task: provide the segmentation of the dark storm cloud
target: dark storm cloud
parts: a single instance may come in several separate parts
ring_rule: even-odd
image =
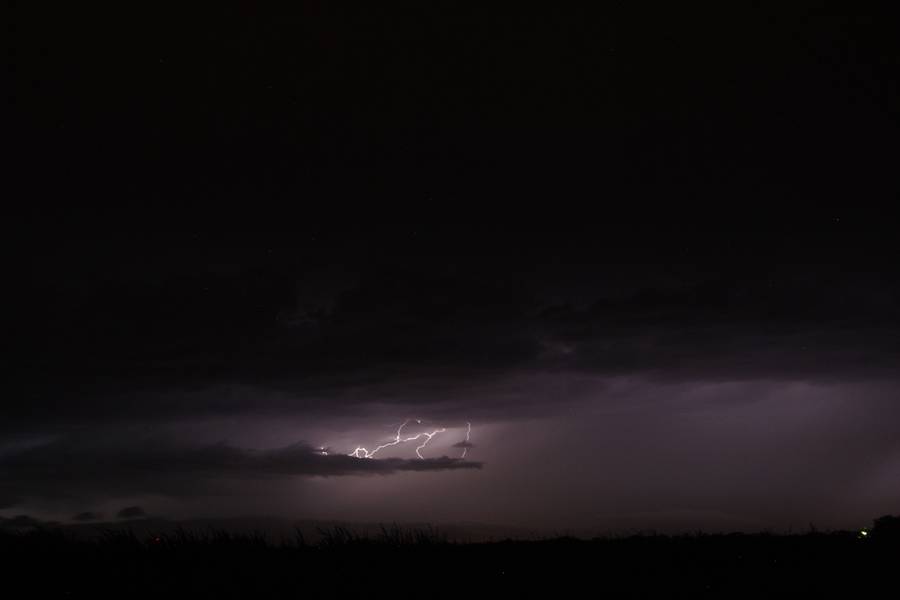
[[[496,11],[431,8],[386,17],[383,10],[343,11],[303,3],[285,12],[247,15],[242,11],[185,11],[176,23],[162,15],[142,14],[127,31],[115,30],[73,8],[51,24],[39,10],[20,17],[29,24],[22,51],[15,53],[23,147],[31,183],[49,186],[45,197],[59,197],[75,186],[147,198],[174,197],[182,209],[182,199],[268,197],[316,199],[342,185],[358,193],[339,198],[342,203],[384,188],[423,203],[433,192],[452,201],[437,214],[454,213],[456,195],[512,198],[538,187],[546,193],[541,210],[571,190],[576,197],[615,202],[629,192],[642,200],[705,197],[730,206],[734,199],[826,197],[847,201],[839,192],[895,187],[888,162],[896,128],[893,112],[894,79],[888,18],[816,17],[802,11],[773,21],[766,12],[694,13],[679,5],[651,20],[638,8],[602,3],[593,10]],[[50,165],[65,177],[43,177]],[[852,52],[836,41],[852,41]]]
[[[123,508],[117,512],[117,518],[122,519],[126,519],[141,518],[147,515],[146,511],[140,506],[129,506]]]
[[[24,529],[28,529],[43,526],[45,522],[36,518],[26,515],[19,515],[9,518],[0,517],[0,530],[5,529],[13,530]]]
[[[481,407],[494,400],[464,394],[469,387],[519,373],[572,372],[601,376],[636,375],[675,379],[852,379],[896,376],[900,347],[900,287],[889,258],[890,239],[876,232],[848,231],[830,221],[822,232],[775,230],[760,233],[668,228],[522,230],[516,231],[424,229],[415,226],[351,231],[333,235],[313,230],[284,234],[136,236],[79,241],[72,252],[47,250],[32,257],[29,302],[13,330],[24,363],[13,375],[17,401],[4,401],[2,427],[26,429],[41,425],[114,419],[165,420],[228,414],[347,414],[376,396],[382,401],[428,408],[457,391],[455,402]]]
[[[17,496],[9,494],[6,490],[0,490],[0,509],[8,508],[16,505],[21,502],[21,498]]]
[[[83,522],[99,520],[102,518],[102,514],[94,512],[88,511],[77,513],[72,518],[73,521]]]
[[[548,353],[548,362],[564,368],[601,374],[641,374],[680,379],[793,379],[836,380],[872,377],[896,377],[900,356],[900,313],[896,310],[897,289],[882,289],[884,296],[865,299],[858,297],[859,290],[816,285],[811,274],[798,274],[796,283],[780,281],[777,293],[768,289],[767,281],[723,281],[677,289],[647,289],[622,299],[598,299],[582,309],[565,305],[548,308],[538,317],[549,342],[565,350]],[[871,284],[856,282],[869,291]]]
[[[474,448],[475,444],[469,441],[464,440],[456,443],[451,447],[458,448]]]
[[[116,418],[166,419],[238,413],[344,413],[366,398],[357,389],[390,402],[425,406],[444,392],[520,372],[571,371],[599,375],[639,374],[673,378],[857,378],[895,373],[900,353],[900,289],[883,252],[886,241],[875,235],[842,237],[841,229],[812,236],[785,232],[760,240],[749,234],[717,234],[636,229],[629,234],[610,232],[600,242],[584,230],[496,232],[418,231],[413,228],[335,237],[309,230],[292,236],[197,237],[157,236],[82,243],[73,252],[33,256],[30,301],[13,329],[24,364],[13,374],[20,400],[3,402],[4,427]]]
[[[256,479],[280,479],[297,476],[388,475],[404,471],[437,471],[481,468],[481,463],[445,457],[409,460],[396,458],[376,459],[359,459],[344,455],[323,455],[304,443],[266,450],[245,449],[222,443],[211,445],[192,445],[166,438],[106,436],[95,435],[88,437],[70,437],[4,457],[0,461],[0,493],[20,492],[24,496],[36,499],[66,499],[112,497],[130,494],[158,494],[184,497],[208,493],[226,481]],[[135,506],[120,510],[119,517],[139,516]]]

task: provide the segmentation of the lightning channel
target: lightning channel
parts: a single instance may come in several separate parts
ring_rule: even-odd
[[[398,428],[394,438],[388,442],[377,446],[371,451],[364,447],[359,446],[352,452],[347,455],[350,456],[371,459],[381,450],[385,448],[407,442],[416,441],[424,437],[425,439],[415,450],[416,454],[419,458],[425,460],[420,450],[424,449],[435,435],[445,432],[446,428],[439,428],[429,432],[423,432],[403,438],[403,429],[414,419],[406,419]],[[421,424],[421,419],[416,419],[416,424]]]
[[[447,430],[444,428],[440,428],[435,430],[430,433],[424,432],[420,435],[424,435],[426,438],[424,442],[416,448],[415,452],[420,459],[424,459],[420,452],[424,448],[426,447],[433,437],[439,433],[443,433]]]
[[[470,439],[471,431],[471,423],[467,421],[467,428],[465,440],[466,443],[469,443]],[[468,446],[464,446],[460,459],[465,459],[468,450]]]

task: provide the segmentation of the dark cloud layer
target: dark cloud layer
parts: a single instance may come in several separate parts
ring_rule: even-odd
[[[129,506],[123,508],[117,512],[116,516],[120,519],[124,519],[141,518],[146,517],[146,511],[142,507],[138,506]]]
[[[9,518],[0,517],[0,530],[6,529],[13,530],[29,529],[48,524],[43,521],[27,515],[17,515],[17,516]]]
[[[893,39],[890,15],[812,14],[801,9],[779,11],[776,19],[766,10],[661,8],[651,16],[635,6],[603,3],[571,8],[499,10],[422,5],[414,11],[365,8],[351,12],[302,2],[278,12],[222,6],[214,11],[186,9],[178,17],[120,9],[128,28],[106,27],[103,15],[72,8],[50,16],[35,9],[22,10],[15,60],[20,155],[28,159],[29,190],[45,185],[46,197],[57,198],[79,188],[116,198],[137,196],[155,201],[140,217],[158,215],[158,198],[176,199],[180,215],[185,199],[206,198],[218,209],[225,198],[239,202],[245,215],[248,199],[272,196],[303,204],[341,190],[340,204],[377,195],[414,199],[417,211],[453,214],[458,199],[474,196],[511,200],[540,189],[542,213],[552,212],[552,203],[570,196],[592,201],[655,200],[676,205],[701,195],[731,208],[734,201],[831,197],[845,203],[866,193],[892,198],[890,150],[898,128],[893,113],[896,90]],[[304,206],[291,223],[310,221]],[[283,213],[259,216],[284,223]]]
[[[324,455],[304,443],[266,450],[251,450],[223,443],[203,446],[165,438],[136,436],[129,438],[118,435],[100,439],[96,436],[65,438],[0,458],[0,496],[50,500],[76,500],[140,494],[157,494],[182,497],[206,494],[226,482],[257,479],[280,479],[297,476],[310,476],[387,475],[404,471],[438,471],[482,468],[482,463],[446,457],[421,459],[360,459],[344,455]],[[120,519],[140,516],[140,507],[128,507],[119,512]]]
[[[94,512],[89,511],[85,511],[77,514],[72,517],[73,521],[81,522],[96,521],[102,519],[102,514]]]
[[[115,418],[165,419],[226,414],[345,413],[359,401],[352,390],[375,387],[403,403],[418,403],[425,411],[435,395],[411,391],[418,380],[448,391],[514,374],[565,371],[602,376],[635,375],[675,379],[848,379],[896,377],[900,356],[900,287],[891,262],[891,236],[829,219],[817,230],[759,229],[718,231],[640,226],[591,232],[584,228],[500,230],[487,228],[463,233],[444,227],[396,226],[336,233],[308,229],[293,235],[277,234],[108,236],[88,240],[66,237],[72,244],[36,251],[30,261],[28,302],[13,329],[22,365],[12,375],[19,401],[2,403],[3,428]],[[253,389],[252,400],[230,390]]]

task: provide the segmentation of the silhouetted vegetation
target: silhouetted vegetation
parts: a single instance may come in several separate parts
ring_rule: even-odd
[[[33,597],[248,597],[255,598],[321,596],[372,598],[413,594],[425,598],[496,594],[505,596],[543,593],[555,598],[570,591],[580,596],[655,597],[677,595],[753,598],[800,594],[843,594],[852,598],[890,588],[892,570],[900,545],[897,535],[898,516],[878,518],[867,532],[810,532],[800,535],[748,534],[639,535],[587,540],[572,538],[468,544],[451,542],[439,530],[384,527],[375,536],[364,536],[341,526],[321,530],[319,541],[309,544],[298,529],[296,537],[272,544],[262,533],[238,534],[221,531],[191,531],[184,529],[143,538],[126,529],[108,529],[95,539],[77,539],[60,529],[42,528],[0,533],[0,555],[6,586],[26,590]]]
[[[885,515],[875,520],[871,531],[872,539],[879,540],[900,540],[900,516]]]

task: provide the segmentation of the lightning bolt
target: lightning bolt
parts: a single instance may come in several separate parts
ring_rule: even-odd
[[[422,444],[416,448],[415,452],[420,459],[424,459],[420,452],[431,440],[436,434],[445,432],[447,430],[444,428],[440,428],[435,430],[430,433],[425,433],[419,434],[426,436],[426,440]]]
[[[430,432],[423,432],[402,439],[402,434],[403,428],[413,419],[407,419],[398,428],[394,439],[389,442],[378,446],[370,451],[363,447],[358,447],[348,455],[358,458],[373,458],[377,452],[387,447],[394,446],[399,444],[418,440],[425,436],[426,440],[416,448],[416,454],[420,459],[424,459],[420,451],[428,444],[435,435],[445,432],[445,428],[436,429]],[[416,423],[420,424],[422,420],[416,419]]]
[[[465,440],[466,444],[470,441],[471,429],[471,423],[467,421],[467,428]],[[468,446],[464,446],[460,459],[465,459],[468,450]]]
[[[385,443],[377,446],[372,450],[359,446],[352,452],[347,455],[357,458],[362,458],[371,459],[380,451],[385,448],[398,445],[403,443],[415,441],[425,438],[420,445],[415,448],[415,452],[418,458],[425,460],[421,452],[430,442],[435,436],[446,431],[446,428],[438,428],[428,432],[421,432],[414,435],[403,437],[403,429],[414,419],[406,419],[398,428],[394,437],[391,441]],[[467,422],[466,442],[469,442],[471,431],[471,423]],[[468,448],[464,448],[461,458],[465,458]],[[416,424],[421,424],[421,419],[415,419]]]

